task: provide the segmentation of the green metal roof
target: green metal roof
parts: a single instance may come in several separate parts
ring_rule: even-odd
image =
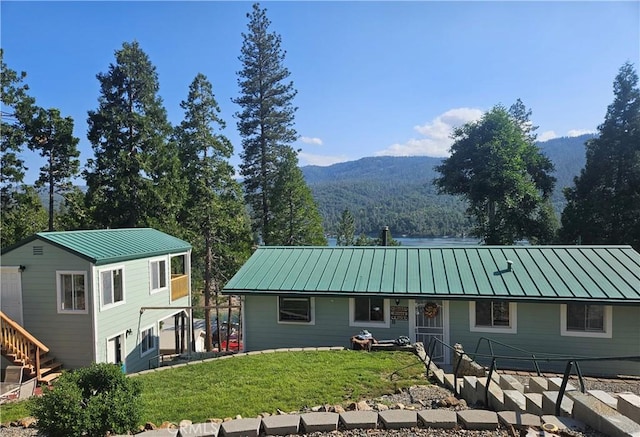
[[[185,241],[151,228],[129,228],[125,229],[88,230],[56,232],[43,232],[35,235],[35,239],[46,241],[59,247],[72,252],[92,262],[96,265],[102,265],[111,263],[162,255],[184,252],[191,249],[191,245]]]
[[[472,299],[481,298],[546,301],[579,301],[640,304],[640,254],[628,246],[475,246],[453,247],[401,247],[260,247],[222,290],[226,294],[296,294],[336,296],[354,296],[381,295],[396,298],[436,297],[446,299]],[[507,260],[512,261],[512,270],[508,270]]]

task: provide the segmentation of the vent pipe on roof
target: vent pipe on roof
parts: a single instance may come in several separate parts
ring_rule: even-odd
[[[390,233],[389,228],[388,226],[384,226],[382,229],[382,239],[381,237],[382,242],[382,246],[388,246],[389,244],[389,235]]]
[[[507,266],[507,271],[512,271],[512,267],[513,261],[509,260],[506,260]]]

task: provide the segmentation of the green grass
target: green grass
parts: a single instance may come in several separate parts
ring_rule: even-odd
[[[405,352],[390,352],[384,351],[369,353],[345,350],[343,351],[285,352],[235,357],[227,359],[209,361],[137,376],[142,385],[143,422],[161,423],[165,421],[178,422],[183,419],[189,419],[195,423],[211,418],[235,417],[238,413],[244,417],[254,417],[263,412],[274,413],[277,408],[287,412],[324,404],[342,404],[392,393],[398,389],[417,384],[427,384],[423,365],[415,355]],[[3,423],[30,415],[25,401],[2,405],[0,415]]]
[[[147,374],[137,377],[143,384],[142,396],[145,421],[160,422],[167,420],[175,422],[186,419],[198,422],[211,418],[235,417],[238,413],[244,417],[254,417],[263,412],[274,413],[278,408],[285,411],[299,410],[303,407],[327,404],[341,404],[391,393],[400,388],[427,383],[424,373],[424,366],[415,355],[405,352],[380,352],[368,353],[347,350],[343,351],[303,352],[286,352],[236,357]]]

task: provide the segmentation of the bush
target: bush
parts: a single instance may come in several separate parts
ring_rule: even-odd
[[[140,398],[140,387],[137,380],[125,377],[118,365],[104,363],[98,364],[94,363],[90,367],[71,372],[65,372],[56,382],[52,390],[45,390],[42,397],[34,399],[32,406],[32,413],[38,420],[38,428],[50,437],[66,437],[79,436],[102,437],[108,432],[122,434],[135,430],[141,416]]]

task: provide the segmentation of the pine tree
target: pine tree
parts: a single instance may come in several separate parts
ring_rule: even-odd
[[[123,227],[151,226],[174,233],[176,212],[180,206],[178,180],[179,163],[175,145],[167,140],[172,131],[161,99],[158,95],[159,85],[155,68],[137,42],[124,43],[120,50],[115,51],[116,64],[110,64],[108,72],[97,75],[101,91],[98,110],[89,111],[88,123],[89,127],[88,137],[96,156],[89,160],[84,174],[88,185],[87,199],[97,226],[114,228]]]
[[[526,110],[518,116],[511,115],[504,107],[498,105],[488,112],[477,122],[468,123],[454,131],[454,143],[451,148],[451,156],[435,169],[442,175],[433,181],[440,193],[462,196],[468,203],[467,213],[475,219],[474,235],[482,238],[486,244],[512,244],[516,241],[525,238],[533,242],[548,238],[548,200],[556,180],[550,175],[554,164],[532,143],[531,130],[527,130],[528,116]]]
[[[567,242],[589,244],[631,244],[636,250],[640,250],[640,90],[638,86],[638,75],[631,63],[625,63],[620,69],[613,85],[614,101],[608,106],[604,121],[598,128],[599,136],[587,142],[585,167],[574,181],[574,186],[565,190],[565,196],[568,202],[562,214],[561,239]]]
[[[54,194],[64,195],[70,191],[72,187],[71,179],[79,174],[79,158],[80,153],[77,148],[79,139],[73,136],[73,119],[69,117],[61,117],[60,111],[54,108],[48,109],[38,108],[35,116],[28,126],[28,147],[37,152],[46,159],[46,163],[40,170],[40,174],[35,184],[36,187],[48,186],[48,201],[49,205],[48,230],[54,231]]]
[[[240,59],[244,68],[238,72],[238,84],[242,95],[233,101],[241,106],[241,111],[236,113],[238,129],[242,138],[243,151],[241,157],[240,173],[244,177],[245,199],[251,209],[253,230],[265,244],[269,244],[267,233],[273,215],[271,203],[273,197],[272,193],[277,176],[278,164],[291,150],[290,144],[296,140],[297,134],[294,128],[294,114],[297,108],[292,106],[292,102],[297,92],[290,81],[286,82],[291,73],[283,64],[285,53],[281,48],[281,37],[275,33],[269,33],[270,20],[266,17],[266,11],[256,2],[251,13],[246,15],[249,19],[248,33],[243,33],[243,42]]]
[[[337,246],[351,246],[355,245],[356,238],[355,237],[355,220],[353,216],[349,210],[345,209],[341,214],[340,219],[338,223],[336,243]]]
[[[176,130],[182,173],[187,179],[184,206],[181,216],[181,221],[186,229],[187,237],[194,247],[192,254],[192,266],[203,270],[204,288],[204,303],[207,308],[212,304],[212,299],[249,256],[251,245],[251,233],[239,183],[234,180],[234,170],[228,161],[233,153],[232,143],[219,132],[224,129],[225,123],[220,117],[220,109],[213,92],[212,85],[203,74],[198,74],[190,85],[187,100],[180,103],[185,112],[184,120]],[[205,310],[205,345],[208,351],[212,349],[212,333],[210,308]]]
[[[0,98],[1,107],[0,128],[0,242],[2,248],[15,243],[37,232],[45,230],[47,225],[46,214],[36,190],[23,182],[27,168],[20,156],[27,138],[27,125],[33,117],[35,109],[35,100],[27,94],[28,85],[24,83],[26,76],[25,72],[18,73],[7,66],[4,62],[4,53],[0,48],[0,81],[2,88]]]
[[[279,165],[278,175],[274,185],[271,202],[272,208],[272,218],[266,229],[265,243],[269,245],[299,246],[306,245],[327,245],[327,241],[323,231],[322,220],[310,190],[306,184],[302,172],[298,166],[297,154],[290,149]]]

